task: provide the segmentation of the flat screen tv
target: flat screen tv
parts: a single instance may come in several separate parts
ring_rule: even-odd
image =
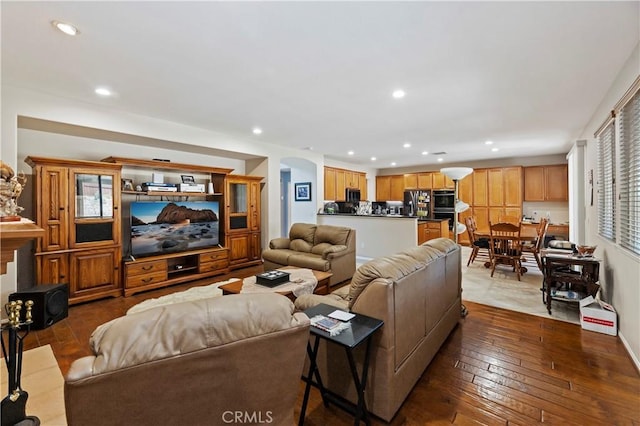
[[[152,202],[132,202],[130,206],[131,228],[131,256],[138,257],[179,252],[215,246],[219,245],[219,202],[213,201],[173,202],[165,201],[156,201]]]

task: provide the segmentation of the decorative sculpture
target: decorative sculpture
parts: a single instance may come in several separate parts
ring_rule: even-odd
[[[21,220],[19,213],[24,209],[17,204],[17,201],[27,181],[26,176],[22,173],[16,175],[11,167],[2,161],[0,159],[0,221],[17,221]]]
[[[7,330],[8,335],[7,344],[2,337],[2,351],[7,366],[8,378],[8,395],[1,401],[1,411],[2,415],[1,422],[2,426],[27,425],[36,426],[41,424],[37,416],[26,416],[26,405],[29,394],[21,388],[21,379],[23,344],[23,340],[29,332],[32,321],[32,313],[33,301],[27,300],[24,304],[26,310],[24,322],[20,318],[23,305],[21,300],[8,302],[5,306],[5,310],[8,317],[8,322],[2,326],[2,331]]]

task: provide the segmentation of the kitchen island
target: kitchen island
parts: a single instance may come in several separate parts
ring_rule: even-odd
[[[367,215],[345,214],[326,214],[318,213],[317,218],[317,223],[322,224],[348,227],[356,230],[356,255],[359,263],[375,258],[394,254],[410,247],[416,246],[423,238],[419,233],[420,226],[429,223],[437,223],[440,227],[440,223],[448,221],[439,219],[427,219],[415,216],[389,215]]]

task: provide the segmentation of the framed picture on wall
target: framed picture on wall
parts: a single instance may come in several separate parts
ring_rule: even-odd
[[[303,183],[294,183],[295,197],[295,201],[312,201],[311,194],[311,182],[305,182]]]

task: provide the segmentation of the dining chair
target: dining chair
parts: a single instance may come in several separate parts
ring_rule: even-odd
[[[505,223],[520,224],[521,220],[519,216],[507,215],[500,215],[499,218],[498,222],[501,223]]]
[[[522,242],[522,253],[530,253],[533,255],[540,270],[543,271],[543,267],[540,256],[540,251],[543,247],[546,234],[548,229],[549,223],[548,218],[542,218],[539,225],[537,229],[537,237],[535,241],[531,242]]]
[[[521,262],[522,254],[522,249],[520,237],[520,223],[516,224],[510,223],[499,223],[493,224],[489,221],[490,235],[491,271],[491,278],[494,274],[497,264],[512,266],[516,274],[519,281],[523,270]]]
[[[474,216],[470,216],[465,218],[465,223],[467,230],[468,235],[472,250],[467,263],[467,266],[474,262],[476,258],[480,255],[486,261],[490,261],[489,244],[489,239],[485,238],[479,238],[476,234],[477,228],[477,224]]]

